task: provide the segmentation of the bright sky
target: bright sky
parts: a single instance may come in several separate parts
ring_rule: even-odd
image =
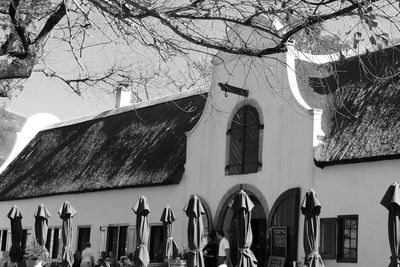
[[[28,117],[37,113],[50,113],[56,116],[62,120],[66,120],[114,108],[115,103],[113,95],[105,94],[101,92],[97,95],[92,92],[83,97],[77,95],[70,89],[60,82],[56,80],[47,78],[39,74],[34,74],[26,81],[24,90],[11,100],[7,108],[9,111]]]
[[[28,117],[37,113],[50,113],[58,117],[62,120],[66,120],[91,114],[100,112],[114,108],[115,104],[115,100],[113,95],[109,93],[107,94],[95,88],[84,92],[84,97],[78,96],[69,88],[61,82],[55,79],[47,78],[43,75],[35,73],[24,83],[24,90],[12,99],[8,105],[7,109],[23,116]],[[108,43],[110,39],[93,35],[91,38],[93,44],[105,42],[103,46],[94,46],[86,53],[85,68],[95,71],[98,66],[103,67],[107,65],[111,65],[115,62],[131,61],[145,69],[142,62],[144,58],[150,57],[151,53],[144,52],[142,49],[135,45],[128,47],[118,47]],[[72,73],[78,66],[73,60],[71,54],[65,55],[65,47],[63,47],[53,39],[49,39],[44,52],[50,55],[46,61],[50,66],[68,77],[68,73]],[[181,73],[185,72],[186,66],[183,64],[176,64],[171,67],[177,69],[182,68]],[[159,95],[172,93],[166,90],[162,84],[162,92],[156,92],[158,97]],[[332,31],[337,31],[338,23],[333,22]],[[390,27],[380,24],[385,28],[392,34]],[[348,23],[345,27],[353,27],[352,23]],[[154,85],[150,84],[151,89],[157,87],[157,84]],[[99,22],[98,26],[105,22]],[[340,24],[342,29],[345,26]],[[365,38],[368,43],[368,37]]]

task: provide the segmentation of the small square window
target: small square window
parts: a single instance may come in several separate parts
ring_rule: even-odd
[[[338,216],[337,222],[338,226],[338,230],[337,261],[339,262],[343,262],[356,263],[358,255],[357,256],[358,246],[358,215],[345,215],[343,216]]]

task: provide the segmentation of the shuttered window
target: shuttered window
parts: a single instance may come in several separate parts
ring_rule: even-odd
[[[357,263],[358,254],[358,215],[340,215],[336,218],[320,218],[320,253],[323,259],[335,259],[339,262]]]
[[[257,110],[248,104],[237,111],[232,120],[231,127],[226,133],[230,136],[229,149],[229,159],[227,167],[226,165],[227,174],[231,175],[253,173],[257,172],[261,164],[259,157],[259,141],[260,131],[263,127],[259,121],[259,116]]]

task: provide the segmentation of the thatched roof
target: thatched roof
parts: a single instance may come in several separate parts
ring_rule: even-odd
[[[23,126],[27,119],[14,113],[9,112],[2,109],[0,111],[0,167],[10,154],[15,144],[17,137],[17,132],[21,131]]]
[[[398,50],[400,46],[396,46],[357,57],[348,58],[337,62],[319,65],[303,62],[297,63],[301,70],[298,74],[298,80],[301,85],[304,96],[313,106],[324,109],[323,124],[326,135],[325,143],[317,147],[314,152],[314,159],[318,166],[396,158],[400,158],[400,54]]]
[[[83,121],[41,131],[34,138],[0,176],[0,200],[5,200],[36,197],[68,193],[76,193],[134,187],[175,184],[179,183],[183,175],[186,156],[186,132],[190,131],[198,122],[206,103],[207,94],[198,94],[142,108],[121,108],[122,112],[111,111]]]

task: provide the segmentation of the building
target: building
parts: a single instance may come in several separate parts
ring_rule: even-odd
[[[33,214],[38,204],[43,203],[52,213],[47,243],[53,259],[60,258],[60,220],[56,213],[63,202],[68,199],[79,213],[73,218],[75,229],[74,249],[81,249],[84,241],[91,241],[94,252],[112,251],[119,256],[135,251],[135,216],[130,207],[144,194],[150,202],[151,210],[149,217],[151,228],[149,248],[152,262],[163,261],[159,252],[162,246],[160,215],[167,204],[173,208],[177,216],[174,238],[180,248],[186,247],[186,218],[182,209],[192,194],[198,194],[206,208],[205,225],[207,233],[216,228],[224,228],[231,242],[233,259],[236,253],[232,214],[227,205],[239,190],[244,189],[254,202],[252,225],[254,236],[252,248],[262,267],[271,252],[271,227],[286,227],[287,239],[287,266],[303,257],[303,217],[300,213],[301,198],[311,187],[315,190],[322,205],[321,220],[321,252],[326,266],[383,266],[388,264],[390,255],[387,233],[387,211],[379,203],[388,186],[397,179],[400,170],[398,133],[399,125],[398,77],[396,73],[398,52],[392,48],[358,57],[347,55],[344,59],[338,55],[316,56],[298,52],[290,46],[288,52],[262,59],[258,59],[219,54],[215,59],[212,85],[209,92],[188,92],[134,105],[119,108],[90,117],[55,124],[38,133],[34,138],[0,176],[0,201],[1,251],[7,251],[9,244],[9,223],[5,215],[14,204],[22,210],[26,239],[32,234]],[[376,77],[385,73],[386,79]]]

